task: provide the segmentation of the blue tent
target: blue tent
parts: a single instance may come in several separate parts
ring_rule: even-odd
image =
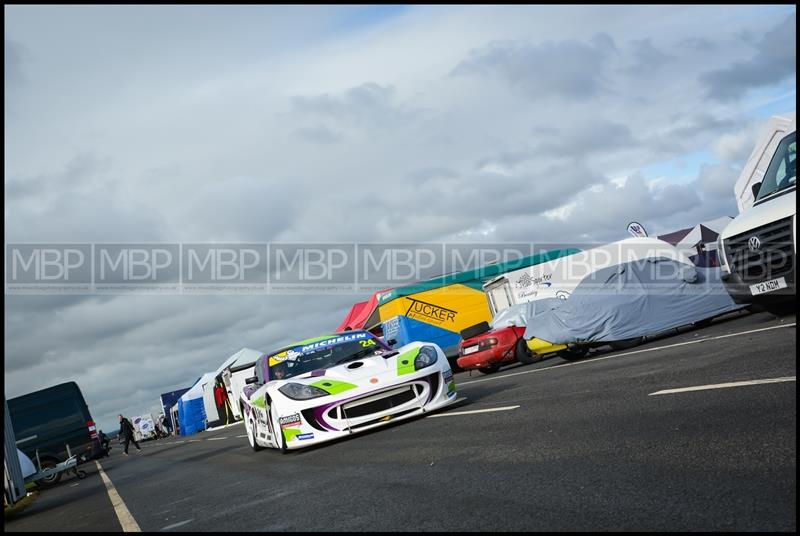
[[[190,435],[205,430],[206,426],[206,414],[203,401],[203,385],[209,380],[213,381],[214,373],[210,372],[205,374],[185,393],[178,400],[178,408],[180,431],[180,435]]]
[[[163,412],[173,430],[175,429],[175,424],[172,420],[172,416],[170,411],[173,406],[178,402],[179,398],[187,392],[190,388],[183,388],[170,392],[161,394],[160,399]]]

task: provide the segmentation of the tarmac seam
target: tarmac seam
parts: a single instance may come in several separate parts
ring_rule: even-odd
[[[135,520],[122,499],[111,480],[107,476],[100,465],[99,461],[95,460],[99,473],[107,489],[108,494],[122,528],[124,532],[141,532],[139,525]]]

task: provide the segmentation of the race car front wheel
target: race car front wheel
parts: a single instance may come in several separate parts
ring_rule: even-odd
[[[288,450],[286,444],[286,440],[282,430],[279,425],[276,429],[276,434],[280,435],[279,445],[280,443],[280,450],[282,454],[286,454]],[[270,419],[272,419],[272,409],[270,409]],[[273,422],[278,422],[278,419],[273,419],[272,423]],[[277,438],[276,439],[277,442]]]
[[[256,436],[257,432],[255,419],[249,417],[247,421],[249,425],[249,429],[248,438],[251,448],[255,451],[259,451],[264,448],[257,444]]]

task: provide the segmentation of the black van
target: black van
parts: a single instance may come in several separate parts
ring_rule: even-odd
[[[37,450],[43,468],[52,467],[68,458],[67,445],[73,455],[78,455],[80,463],[98,458],[103,454],[95,425],[79,387],[75,382],[68,382],[8,400],[8,406],[17,446],[23,452],[35,463]],[[42,483],[54,484],[60,480],[61,472]]]

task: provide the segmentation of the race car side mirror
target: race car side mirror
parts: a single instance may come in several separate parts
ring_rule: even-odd
[[[387,345],[392,346],[398,343],[396,339],[392,339],[385,342],[387,342]]]
[[[258,380],[257,376],[252,376],[254,377],[250,377],[245,380],[245,383],[249,385],[249,384],[253,384],[258,382]]]

